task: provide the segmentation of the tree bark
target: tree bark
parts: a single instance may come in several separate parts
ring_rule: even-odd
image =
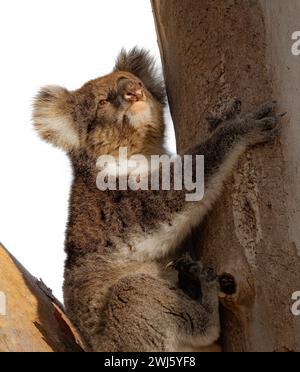
[[[222,299],[222,344],[224,351],[300,351],[300,319],[293,316],[290,310],[292,293],[300,289],[300,231],[299,227],[300,213],[300,174],[298,170],[300,164],[299,125],[300,79],[300,60],[291,53],[291,35],[297,28],[297,22],[300,16],[300,4],[298,0],[152,0],[170,106],[176,133],[179,152],[206,139],[209,133],[205,117],[208,111],[213,111],[220,99],[225,102],[233,98],[241,98],[244,111],[255,105],[275,99],[279,102],[281,112],[288,111],[280,136],[275,142],[250,150],[242,157],[232,177],[226,184],[223,195],[204,224],[199,248],[203,261],[215,267],[219,275],[228,273],[227,278],[234,279],[233,292]]]
[[[83,351],[85,347],[76,331],[64,313],[62,307],[52,295],[51,291],[40,281],[33,277],[19,264],[17,260],[13,257],[0,244],[0,352],[74,352]]]

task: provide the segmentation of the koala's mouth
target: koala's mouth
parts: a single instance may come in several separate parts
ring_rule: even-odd
[[[132,114],[140,114],[149,109],[149,107],[148,103],[144,100],[140,100],[140,101],[133,102],[128,109],[128,113],[129,112]]]
[[[149,102],[143,101],[138,101],[133,103],[127,108],[127,109],[124,115],[123,120],[123,121],[127,122],[135,127],[139,127],[142,125],[144,125],[150,121],[151,121],[152,117],[152,111]]]

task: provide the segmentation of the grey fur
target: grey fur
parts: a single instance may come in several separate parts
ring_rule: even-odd
[[[69,229],[67,241],[68,260],[66,270],[65,295],[67,307],[71,316],[93,349],[99,351],[178,351],[183,347],[198,348],[212,344],[219,336],[218,297],[218,286],[215,280],[210,284],[202,277],[201,286],[204,296],[200,301],[191,300],[188,295],[178,288],[176,273],[167,274],[164,270],[166,263],[179,253],[172,250],[162,253],[158,256],[140,261],[138,246],[133,248],[130,237],[133,231],[141,235],[141,242],[149,236],[155,236],[157,230],[161,224],[166,222],[176,230],[175,215],[186,212],[187,205],[184,200],[184,192],[173,191],[167,192],[108,192],[105,198],[99,193],[93,204],[98,200],[99,210],[104,210],[105,227],[101,227],[95,220],[95,225],[99,229],[97,241],[102,243],[95,243],[95,236],[89,244],[86,234],[81,249],[77,234],[73,235],[73,222]],[[205,158],[206,191],[204,199],[199,203],[195,203],[195,208],[203,209],[199,216],[199,223],[221,192],[223,183],[233,168],[239,156],[248,146],[267,141],[273,138],[273,131],[277,126],[277,119],[271,112],[275,105],[269,104],[222,124],[213,134],[209,140],[189,152],[191,154],[204,154]],[[87,218],[92,209],[86,209],[86,194],[74,189],[77,201],[71,200],[71,217],[77,213],[73,208],[79,209],[81,218]],[[133,252],[124,258],[119,250],[118,244],[113,242],[115,238]],[[265,119],[262,115],[272,115]],[[94,251],[98,245],[98,252]],[[104,250],[101,254],[100,246]],[[73,249],[68,248],[69,243]]]
[[[67,255],[64,290],[65,304],[69,315],[93,351],[171,351],[208,346],[218,339],[220,332],[218,308],[218,284],[201,265],[186,258],[174,267],[179,271],[165,272],[166,264],[180,255],[179,247],[193,226],[198,225],[220,195],[224,181],[230,174],[240,156],[249,146],[272,140],[278,131],[278,118],[274,113],[275,103],[266,104],[245,114],[233,113],[231,108],[221,115],[210,139],[187,152],[189,154],[205,156],[205,196],[201,202],[185,203],[185,191],[99,191],[96,186],[96,160],[100,154],[115,154],[120,146],[128,146],[129,152],[148,155],[161,153],[164,123],[162,112],[163,93],[153,73],[153,63],[146,52],[135,49],[127,54],[123,51],[118,60],[115,72],[105,77],[89,82],[76,92],[69,92],[60,88],[47,88],[47,93],[37,97],[34,112],[35,126],[41,137],[66,150],[72,162],[74,173],[66,240]],[[146,88],[144,92],[146,105],[150,107],[151,117],[146,117],[145,122],[132,124],[128,110],[131,106],[123,100],[127,85]],[[111,90],[116,92],[112,101]],[[117,98],[119,105],[113,103]]]

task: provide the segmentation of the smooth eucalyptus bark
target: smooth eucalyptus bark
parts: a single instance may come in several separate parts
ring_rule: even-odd
[[[297,21],[300,16],[300,3],[296,0],[174,0],[152,0],[153,9],[161,52],[170,105],[176,131],[178,150],[188,148],[209,137],[208,125],[205,119],[208,111],[213,111],[219,101],[226,102],[234,97],[242,100],[244,111],[260,103],[274,99],[278,100],[281,112],[288,111],[280,136],[274,143],[260,146],[248,151],[241,159],[233,175],[228,181],[223,194],[202,229],[198,250],[204,262],[215,267],[219,274],[226,274],[232,282],[228,295],[222,299],[222,344],[224,351],[300,351],[300,318],[291,314],[292,293],[300,289],[300,174],[297,170],[300,163],[300,109],[300,59],[291,54],[291,34],[297,30]]]

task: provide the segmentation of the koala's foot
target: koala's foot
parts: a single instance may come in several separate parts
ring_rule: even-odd
[[[208,113],[206,119],[208,122],[210,131],[213,131],[220,125],[225,121],[229,121],[227,120],[233,119],[238,115],[240,114],[241,110],[242,103],[239,99],[235,99],[230,102],[230,103],[226,105],[226,107],[221,109],[221,108],[218,109],[219,113]]]
[[[202,301],[207,286],[213,287],[216,282],[216,276],[212,268],[203,268],[201,261],[194,261],[189,254],[185,254],[185,255],[176,260],[177,261],[172,262],[172,266],[178,271],[178,284],[179,288],[185,292],[189,297],[193,299]]]
[[[176,286],[168,281],[153,277],[146,274],[139,274],[122,278],[111,288],[111,292],[104,307],[99,312],[98,324],[93,330],[90,342],[93,351],[110,352],[168,352],[183,351],[186,347],[197,348],[209,346],[219,339],[220,333],[219,304],[217,287],[214,286],[215,281],[211,281],[211,272],[202,271],[202,265],[194,265],[186,260],[178,260],[177,264],[180,271],[190,273],[191,280],[200,281],[203,287],[203,298],[201,302],[192,300],[189,296]]]
[[[286,113],[278,115],[274,112],[278,103],[274,101],[269,103],[264,104],[245,114],[241,116],[241,127],[244,127],[246,136],[247,144],[250,145],[254,145],[271,141],[278,135],[280,124],[280,120]]]

